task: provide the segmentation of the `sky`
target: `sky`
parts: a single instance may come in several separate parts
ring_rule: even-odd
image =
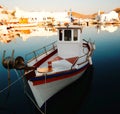
[[[72,9],[72,11],[76,11],[77,12],[86,14],[90,14],[98,12],[98,10],[99,10],[103,11],[108,12],[118,7],[120,8],[120,0],[0,0],[0,5],[1,5],[10,10],[14,10],[15,8],[16,7],[17,7],[22,10],[31,11],[54,11],[52,12],[57,11],[70,11],[68,10]]]

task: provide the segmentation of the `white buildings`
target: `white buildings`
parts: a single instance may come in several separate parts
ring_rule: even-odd
[[[13,16],[12,14],[13,13],[9,11],[4,8],[5,7],[0,6],[0,22],[1,20],[4,21],[2,20],[9,22],[15,22],[13,21],[17,22],[15,21],[19,22],[21,18],[26,19],[24,18],[28,19],[28,22],[31,23],[47,22],[49,23],[50,22],[59,23],[70,22],[69,16],[67,11],[61,12],[54,12],[38,11],[33,11],[35,12],[31,11],[25,11],[21,10],[18,8],[14,9],[16,10],[12,12],[15,12]]]
[[[68,22],[69,21],[68,16],[68,12],[47,12],[43,11],[39,12],[29,12],[21,10],[17,8],[16,9],[15,17],[20,18],[28,18],[29,20],[29,22],[35,22],[48,21],[52,20],[52,19],[57,22],[62,22],[60,23],[64,22]]]
[[[114,12],[116,11],[110,11],[112,12],[102,14],[101,15],[99,11],[98,14],[96,18],[96,20],[102,23],[110,22],[115,21],[119,21],[119,17],[118,13]]]

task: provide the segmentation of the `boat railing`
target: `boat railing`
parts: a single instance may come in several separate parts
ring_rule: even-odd
[[[26,54],[25,55],[25,62],[28,63],[35,59],[37,62],[37,58],[40,56],[44,55],[44,54],[48,55],[50,51],[54,51],[57,47],[56,42],[57,41],[53,42],[50,44],[36,50],[33,50],[33,51]]]
[[[88,47],[90,49],[90,46],[92,46],[91,48],[91,50],[88,51],[88,53],[86,53],[83,55],[77,58],[76,60],[71,67],[71,69],[75,66],[78,61],[81,59],[82,60],[82,58],[84,58],[86,56],[86,59],[84,60],[80,63],[76,65],[81,65],[87,62],[87,61],[90,63],[91,60],[90,59],[91,59],[91,55],[92,55],[93,51],[96,48],[93,46],[94,45],[94,43],[92,43],[84,39],[82,40],[85,41],[86,44],[88,44]],[[90,45],[90,44],[92,44]],[[90,43],[90,44],[89,43]]]
[[[83,59],[86,55],[87,56],[89,55],[87,53],[83,55],[79,57],[78,57],[71,67],[71,70],[81,58],[82,61],[82,57]],[[79,64],[76,65],[81,65],[87,62],[88,61],[87,57],[85,58],[87,59],[83,60],[84,61]]]
[[[82,39],[84,42],[88,43],[88,41],[84,39]]]

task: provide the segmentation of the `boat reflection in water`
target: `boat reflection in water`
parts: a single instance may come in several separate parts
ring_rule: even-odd
[[[42,37],[46,36],[50,36],[57,35],[57,33],[54,27],[48,27],[46,30],[46,27],[41,27],[43,28],[37,27],[39,28],[29,29],[24,30],[26,29],[22,30],[24,29],[18,31],[21,33],[19,33],[21,38],[22,38],[23,41],[25,41],[29,38],[35,36],[44,36]]]
[[[50,98],[41,108],[41,110],[43,113],[46,107],[46,113],[49,114],[77,114],[81,109],[83,105],[86,101],[88,97],[91,90],[93,76],[94,70],[94,66],[89,66],[89,67],[85,72],[81,78],[80,78],[76,81],[63,89]],[[25,92],[26,90],[34,101],[35,103],[35,100],[31,91],[28,85],[26,85],[27,83],[25,85]],[[39,110],[39,109],[36,108],[35,113],[37,114],[41,114]],[[25,81],[27,80],[22,80]]]
[[[92,81],[94,70],[94,66],[90,66],[82,77],[73,83],[62,90],[56,94],[50,99],[48,100],[47,105],[47,113],[50,114],[78,114],[76,113],[81,111],[80,110],[87,99],[87,98],[89,95],[91,89]],[[42,109],[44,107],[43,105]]]

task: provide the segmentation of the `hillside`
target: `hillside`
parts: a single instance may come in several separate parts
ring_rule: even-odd
[[[96,17],[97,15],[97,13],[86,15],[87,14],[83,14],[76,12],[72,12],[72,16],[78,18],[82,18],[83,19],[87,18],[91,18],[91,19]],[[105,12],[102,11],[99,13],[103,14]],[[69,14],[69,13],[68,12],[68,14]]]
[[[73,11],[72,14],[73,17],[80,18],[84,18],[82,19],[89,18],[95,18],[97,15],[97,13],[86,15],[87,14],[83,14],[76,12]],[[120,8],[116,8],[112,10],[115,11],[119,14],[120,17]],[[106,12],[102,11],[99,13],[102,14]],[[69,13],[68,12],[68,14],[69,14]]]
[[[116,9],[113,10],[120,14],[120,8],[116,8]]]
[[[114,11],[116,11],[119,15],[120,17],[120,8],[115,8]]]
[[[72,16],[78,18],[91,18],[91,15],[79,14],[81,13],[76,12],[72,12]],[[69,11],[68,14],[69,16]]]
[[[83,19],[87,18],[91,18],[91,19],[96,17],[97,16],[97,12],[92,14],[83,14],[78,12],[72,11],[72,16],[78,18],[83,18]],[[0,13],[7,14],[10,12],[6,10],[6,7],[5,9],[4,8],[4,7],[0,5],[0,9],[2,9],[4,9],[3,11]],[[116,8],[112,10],[115,11],[119,14],[120,17],[120,8]],[[15,12],[13,11],[11,15],[14,15]],[[103,11],[99,12],[102,14],[105,12]],[[71,12],[68,12],[68,16],[69,14]]]

